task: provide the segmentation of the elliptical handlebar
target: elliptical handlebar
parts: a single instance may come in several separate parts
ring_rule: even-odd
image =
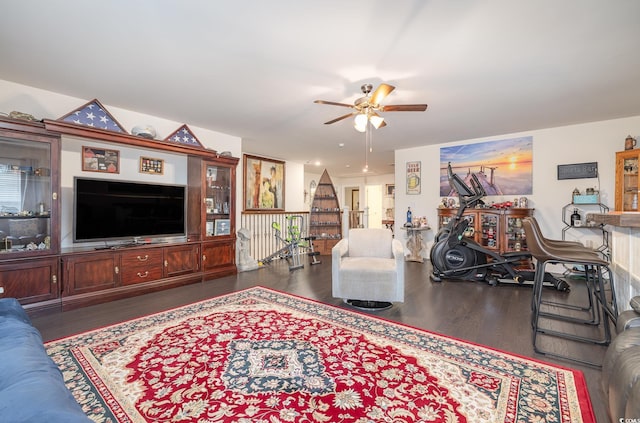
[[[487,196],[486,191],[482,185],[481,184],[476,174],[474,173],[470,175],[472,176],[472,178],[471,182],[473,187],[473,189],[476,193],[482,197]]]
[[[460,203],[458,218],[461,216],[463,211],[468,207],[473,207],[479,203],[484,204],[481,199],[486,196],[486,192],[475,173],[471,173],[471,187],[464,180],[454,173],[451,166],[451,161],[448,164],[448,177],[450,186],[458,195]]]

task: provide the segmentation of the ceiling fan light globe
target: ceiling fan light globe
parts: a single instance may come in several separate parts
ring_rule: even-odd
[[[366,130],[368,119],[366,115],[364,114],[359,114],[355,116],[354,121],[354,127],[357,131],[361,132],[365,132]]]
[[[375,129],[379,129],[380,127],[384,122],[384,118],[378,115],[372,115],[369,119],[372,125],[373,125]]]
[[[366,132],[366,127],[362,127],[360,126],[356,123],[354,123],[354,127],[357,131],[362,133]]]

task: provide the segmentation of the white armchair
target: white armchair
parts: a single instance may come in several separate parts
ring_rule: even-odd
[[[391,231],[387,229],[369,228],[350,229],[347,237],[338,242],[332,250],[332,296],[338,298],[342,298],[352,305],[367,308],[385,308],[390,306],[392,302],[404,302],[404,252],[402,244],[399,240],[393,239]]]

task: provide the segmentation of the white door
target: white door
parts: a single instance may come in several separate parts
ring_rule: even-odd
[[[383,185],[366,185],[366,204],[368,208],[369,216],[368,222],[368,226],[372,228],[382,228],[382,211]]]

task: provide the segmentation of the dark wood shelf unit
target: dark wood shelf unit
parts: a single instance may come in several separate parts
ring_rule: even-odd
[[[91,250],[64,252],[61,257],[63,288],[61,303],[63,311],[94,304],[165,289],[202,281],[202,275],[200,265],[200,243],[194,242],[176,244],[150,244],[111,250]]]
[[[639,178],[640,172],[639,168],[640,158],[640,149],[623,150],[616,153],[615,176],[615,203],[614,210],[624,212],[636,212],[640,211],[638,204],[640,192]]]
[[[314,250],[320,252],[321,255],[330,255],[332,249],[342,237],[342,216],[334,186],[328,173],[325,169],[318,183],[311,205],[309,230],[310,235],[316,237],[314,244]]]
[[[464,210],[463,217],[470,220],[469,227],[473,229],[466,232],[465,236],[473,239],[478,243],[487,249],[494,250],[501,253],[526,250],[526,240],[522,226],[521,218],[532,216],[535,209],[525,208],[492,209],[490,208],[478,208]],[[443,227],[450,219],[454,218],[458,211],[458,208],[438,208],[438,217],[439,229]]]
[[[28,215],[0,215],[0,232],[4,222],[38,220],[46,221],[48,247],[30,250],[19,248],[0,252],[0,297],[17,297],[31,315],[54,310],[66,310],[128,297],[225,276],[237,272],[235,261],[235,191],[237,158],[219,154],[213,150],[155,140],[47,119],[37,122],[0,118],[0,138],[17,150],[31,151],[33,146],[47,145],[49,153],[46,164],[40,166],[51,172],[41,180],[51,191],[38,201],[47,203],[47,214],[39,214],[35,210]],[[185,242],[147,244],[106,250],[86,247],[60,249],[60,233],[61,219],[59,203],[62,135],[126,145],[135,148],[157,150],[187,156],[187,236]],[[216,188],[222,195],[221,210],[208,210],[206,199],[211,197],[208,187],[207,170],[215,167],[224,176]],[[208,233],[212,224],[223,222],[221,234]],[[4,240],[18,237],[4,235]],[[23,156],[14,152],[15,158]]]

